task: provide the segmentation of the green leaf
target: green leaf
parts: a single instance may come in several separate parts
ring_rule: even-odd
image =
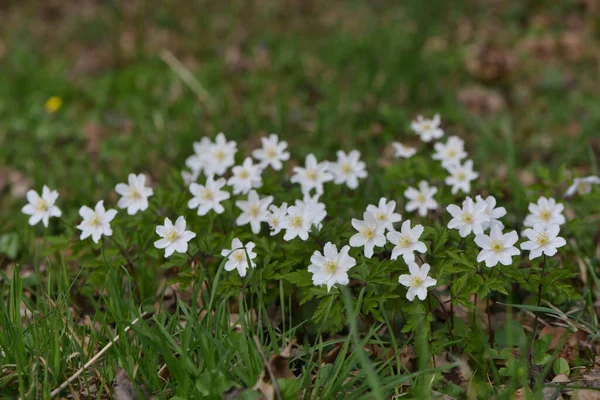
[[[569,364],[566,359],[562,358],[559,358],[554,361],[553,366],[553,371],[556,375],[563,374],[568,376],[570,373],[570,368]]]
[[[19,235],[15,232],[10,232],[12,233],[7,233],[0,236],[0,254],[5,254],[11,259],[15,259],[18,253],[20,244],[19,241]]]

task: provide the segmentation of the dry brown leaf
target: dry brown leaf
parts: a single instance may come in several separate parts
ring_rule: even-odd
[[[119,369],[112,383],[113,395],[113,399],[118,400],[135,400],[139,399],[137,392],[129,377],[127,373],[124,369]]]
[[[600,400],[600,391],[593,390],[587,389],[580,389],[572,392],[571,396],[571,400]]]
[[[297,349],[295,340],[288,344],[279,354],[271,356],[268,361],[268,366],[266,365],[253,388],[253,390],[261,392],[266,400],[271,400],[275,399],[275,388],[272,382],[271,375],[275,379],[296,378],[292,371],[289,368],[289,360],[295,353]]]

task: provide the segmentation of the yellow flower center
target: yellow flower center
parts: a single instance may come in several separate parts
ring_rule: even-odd
[[[249,177],[249,174],[247,170],[245,169],[242,169],[238,175],[238,177],[245,180],[246,179]]]
[[[352,165],[348,163],[344,163],[341,168],[343,173],[347,174],[351,173],[353,169],[352,170]]]
[[[176,231],[176,230],[171,228],[171,229],[168,230],[165,236],[165,239],[171,242],[172,242],[176,239],[178,235]]]
[[[307,170],[306,176],[308,179],[313,181],[317,179],[318,175],[316,171],[314,170],[309,170],[308,172]]]
[[[473,223],[473,216],[472,214],[468,212],[464,212],[462,215],[462,219],[465,223],[469,224]]]
[[[504,248],[504,244],[499,240],[492,240],[490,243],[490,249],[496,252],[501,252]]]
[[[374,230],[371,228],[367,228],[362,231],[362,233],[363,237],[367,240],[369,240],[373,238],[374,234]]]
[[[410,238],[407,236],[401,236],[398,242],[398,245],[401,247],[408,247],[410,244]]]
[[[386,219],[386,215],[383,213],[378,213],[377,215],[377,219],[380,221],[384,221]]]
[[[425,201],[425,196],[421,193],[419,193],[416,197],[416,201],[419,203],[424,203]]]
[[[419,277],[415,276],[411,278],[410,283],[411,287],[413,287],[420,286],[423,282],[423,280]]]
[[[579,181],[576,187],[579,194],[586,194],[590,192],[591,190],[591,184],[588,182]]]
[[[273,226],[275,226],[279,225],[279,219],[277,217],[273,216],[270,220],[270,224]]]
[[[39,211],[47,211],[48,207],[48,205],[46,201],[42,198],[41,198],[36,201],[35,208]]]
[[[431,123],[428,121],[423,121],[421,125],[421,129],[424,131],[429,131],[431,128]]]
[[[456,157],[457,155],[457,151],[454,149],[448,149],[447,152],[447,157],[452,158]]]
[[[549,238],[546,232],[540,232],[542,233],[538,233],[536,237],[536,241],[538,244],[543,246],[549,243]]]
[[[95,226],[99,225],[100,221],[99,222],[99,217],[95,214],[94,214],[90,221],[90,225]]]
[[[206,189],[203,189],[201,193],[201,196],[204,200],[209,201],[213,199],[213,193],[210,191]]]
[[[456,176],[457,180],[462,181],[463,181],[467,178],[466,177],[465,173],[461,171],[462,172],[458,172]]]
[[[137,189],[134,189],[131,195],[131,197],[135,199],[139,199],[141,197],[140,194]]]
[[[290,224],[292,227],[297,229],[301,227],[302,225],[303,220],[302,216],[295,215],[290,218]]]
[[[545,209],[540,212],[539,217],[544,221],[548,221],[551,219],[552,215],[551,211],[547,209]]]
[[[234,252],[233,257],[235,261],[239,263],[240,262],[243,260],[244,256],[245,255],[243,250],[238,250]]]
[[[274,148],[270,147],[265,150],[265,155],[269,158],[275,158],[277,154],[277,152]]]
[[[225,157],[225,155],[224,151],[220,150],[218,150],[214,152],[214,157],[219,161],[223,161]]]
[[[249,215],[253,217],[257,217],[259,213],[259,210],[257,206],[251,206],[248,212]]]
[[[332,260],[328,260],[325,264],[324,266],[324,270],[328,273],[332,274],[336,271],[337,265],[336,261]]]

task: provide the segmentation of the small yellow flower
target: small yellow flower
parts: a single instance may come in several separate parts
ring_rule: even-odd
[[[53,96],[49,98],[45,101],[44,107],[46,112],[50,114],[54,113],[59,110],[62,106],[63,102],[61,98],[57,96]]]

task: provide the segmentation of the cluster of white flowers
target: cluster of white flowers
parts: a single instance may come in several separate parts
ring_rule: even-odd
[[[261,139],[262,145],[236,166],[237,142],[228,140],[223,133],[218,133],[213,141],[206,137],[193,144],[194,153],[184,163],[190,169],[181,173],[192,197],[187,204],[202,217],[212,211],[221,215],[226,209],[221,203],[236,195],[234,204],[241,211],[236,220],[238,226],[249,225],[253,235],[259,235],[263,223],[268,224],[271,236],[283,233],[283,240],[308,240],[311,234],[321,229],[328,214],[325,205],[320,199],[328,182],[356,189],[367,176],[366,166],[359,151],[338,151],[336,162],[318,161],[314,154],[307,154],[304,165],[294,167],[290,182],[300,184],[302,197],[291,204],[274,205],[272,196],[262,196],[256,191],[263,186],[262,172],[269,167],[276,171],[282,170],[284,162],[290,159],[287,143],[274,134]],[[349,255],[351,248],[362,248],[365,257],[369,259],[375,255],[375,248],[384,248],[388,242],[392,245],[390,260],[397,260],[401,255],[410,273],[399,276],[399,283],[409,288],[406,297],[411,301],[416,297],[422,300],[426,298],[428,288],[436,285],[437,281],[429,276],[431,268],[424,260],[427,250],[426,244],[420,240],[425,228],[408,220],[403,221],[399,231],[395,228],[402,220],[402,215],[396,212],[396,201],[382,197],[377,205],[369,204],[362,214],[362,219],[352,218],[350,223],[356,232],[340,250],[331,241],[325,244],[322,251],[315,251],[308,266],[314,285],[325,285],[328,291],[336,284],[345,285],[349,283],[348,271],[356,264],[356,259]],[[494,196],[483,198],[479,195],[474,198],[467,196],[460,205],[450,204],[446,208],[451,217],[447,228],[457,230],[463,240],[473,233],[475,244],[481,249],[476,262],[484,262],[487,267],[512,264],[512,257],[521,254],[516,246],[519,236],[515,230],[503,234],[504,224],[499,220],[507,214],[505,207],[498,207]],[[552,256],[567,242],[559,236],[560,226],[565,223],[564,206],[552,198],[540,197],[537,203],[529,203],[529,214],[522,223],[527,228],[522,234],[528,239],[519,246],[528,251],[530,260],[543,255]],[[469,195],[472,183],[478,176],[460,138],[451,135],[445,143],[434,143],[434,157],[449,174],[445,181],[455,196],[460,190]],[[118,183],[114,190],[121,196],[116,205],[131,215],[148,209],[153,190],[146,185],[146,175],[129,174],[127,183]],[[155,230],[160,239],[153,244],[168,257],[175,253],[188,253],[188,242],[197,235],[186,228],[186,219],[180,215],[173,224],[168,217]],[[106,210],[101,199],[93,208],[82,206],[79,211],[82,221],[77,227],[81,232],[81,240],[91,237],[96,244],[104,236],[112,236],[110,224],[118,213],[113,209]],[[35,225],[40,221],[47,227],[50,217],[61,217],[61,210],[55,205],[59,193],[44,186],[41,195],[31,189],[27,194],[28,203],[21,211],[30,216],[28,224]],[[405,191],[405,210],[409,213],[416,211],[421,218],[439,210],[435,196],[439,189],[421,180],[416,187],[408,187]],[[229,249],[222,250],[221,255],[228,258],[223,268],[227,271],[237,270],[241,277],[246,276],[248,268],[255,268],[255,244],[234,238]],[[439,114],[432,119],[419,118],[411,123],[412,130],[426,143],[444,137]],[[565,196],[590,193],[593,184],[600,184],[600,177],[576,178]],[[393,145],[396,157],[411,158],[418,150],[396,141]],[[205,178],[203,183],[198,182],[202,174]]]

